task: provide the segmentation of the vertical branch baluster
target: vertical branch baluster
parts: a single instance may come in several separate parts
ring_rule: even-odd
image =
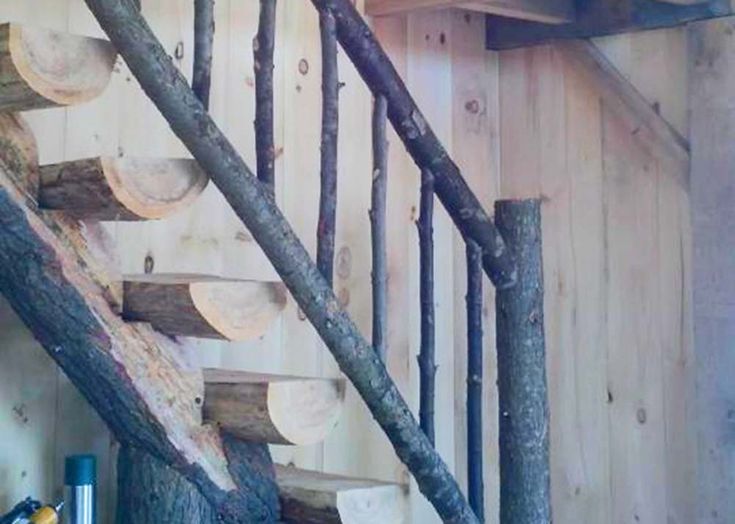
[[[261,0],[258,31],[253,41],[255,88],[255,97],[256,101],[255,116],[256,168],[257,177],[274,195],[275,191],[275,176],[274,105],[274,59],[276,16],[276,0]]]
[[[483,339],[482,312],[483,303],[482,292],[482,250],[474,241],[468,240],[466,245],[467,263],[467,293],[466,297],[467,313],[467,346],[468,350],[467,367],[467,450],[468,492],[469,504],[480,521],[484,521],[483,445],[482,391],[483,387]]]
[[[208,109],[211,83],[211,74],[213,55],[213,45],[215,28],[214,15],[214,0],[195,0],[194,19],[194,60],[192,82],[192,89],[204,106]]]
[[[372,337],[373,347],[383,361],[386,361],[387,327],[387,260],[386,227],[387,174],[388,162],[388,143],[386,134],[387,120],[387,102],[384,96],[378,94],[374,103],[372,124],[373,162],[371,205],[370,215],[371,225],[372,255],[372,278],[373,312]]]
[[[421,317],[421,335],[420,352],[418,359],[420,378],[420,395],[419,416],[420,426],[432,444],[435,444],[434,414],[435,396],[435,377],[437,368],[435,364],[435,321],[434,298],[433,212],[434,202],[434,178],[432,173],[426,169],[422,171],[421,179],[420,215],[417,225],[419,235],[420,263],[420,295]]]
[[[517,265],[518,276],[516,287],[497,291],[496,297],[498,393],[499,397],[500,496],[500,523],[505,524],[541,524],[551,522],[549,455],[549,418],[545,358],[541,216],[539,199],[496,202],[496,225]]]
[[[322,52],[322,93],[323,97],[322,108],[321,165],[321,187],[317,241],[317,268],[332,286],[333,280],[333,271],[336,219],[337,181],[337,168],[338,114],[339,85],[337,55],[336,21],[331,11],[325,8],[319,11]]]

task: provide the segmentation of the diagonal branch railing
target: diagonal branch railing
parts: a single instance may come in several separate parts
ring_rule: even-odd
[[[421,490],[446,523],[474,523],[478,521],[445,464],[421,430],[382,362],[343,308],[276,204],[270,190],[260,183],[208,114],[136,8],[133,0],[85,0],[88,5],[144,90],[250,231],[306,315],[336,359],[341,369],[351,381],[390,440],[399,457],[409,468]],[[375,95],[384,96],[388,104],[388,116],[416,163],[434,174],[437,194],[462,234],[476,242],[482,248],[484,269],[498,288],[513,287],[516,277],[515,266],[502,238],[424,118],[369,28],[349,0],[312,0],[316,7],[335,16],[338,39]]]

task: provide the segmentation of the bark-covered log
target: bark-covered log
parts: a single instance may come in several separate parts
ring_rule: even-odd
[[[86,0],[94,15],[126,61],[137,80],[180,138],[225,197],[264,251],[297,302],[334,356],[341,369],[352,382],[392,444],[398,455],[416,478],[419,487],[447,523],[473,523],[477,521],[447,467],[418,426],[406,403],[380,360],[344,309],[268,192],[256,178],[198,101],[147,24],[127,0]]]
[[[518,266],[518,283],[514,288],[500,291],[496,294],[499,413],[500,476],[500,515],[502,524],[538,524],[551,522],[549,455],[549,417],[544,334],[542,240],[540,201],[536,200],[504,201],[496,203],[496,224]]]
[[[76,219],[128,221],[159,219],[170,215],[188,206],[201,194],[208,182],[208,178],[195,161],[188,159],[170,159],[115,157],[97,157],[41,166],[39,204],[44,209],[63,211]]]
[[[118,480],[116,524],[221,524],[222,517],[191,483],[175,469],[145,451],[133,446],[122,446],[118,458]],[[275,498],[278,493],[274,477],[273,467],[267,445],[244,442],[224,434],[223,441],[228,461],[241,477],[248,479],[250,489],[260,492],[275,507],[279,507]],[[242,523],[251,522],[243,519]]]
[[[79,36],[13,23],[0,24],[0,111],[23,111],[33,109],[79,104],[90,101],[102,93],[109,83],[116,58],[116,53],[110,43],[100,39]]]
[[[194,0],[194,51],[192,89],[205,108],[209,107],[214,36],[215,32],[214,0]]]
[[[435,178],[435,192],[464,237],[473,239],[482,247],[485,272],[499,289],[513,286],[516,276],[515,268],[501,236],[462,176],[458,168],[440,142],[412,98],[405,85],[371,30],[350,0],[311,0],[319,10],[329,9],[336,19],[338,40],[375,96],[384,95],[388,103],[388,116],[396,131],[419,168],[431,170]]]
[[[264,335],[272,323],[285,307],[287,298],[284,286],[278,282],[245,281],[202,275],[155,274],[147,275],[125,276],[124,288],[123,316],[128,320],[148,323],[158,330],[168,335],[243,341],[254,340]]]
[[[467,292],[466,296],[467,314],[467,431],[467,449],[468,495],[469,503],[479,520],[484,522],[483,438],[482,396],[483,392],[483,336],[482,313],[483,304],[482,287],[482,249],[470,239],[466,245],[467,275]]]
[[[255,98],[256,102],[255,113],[256,171],[258,179],[274,193],[275,189],[275,151],[274,128],[274,58],[276,23],[276,0],[260,0],[260,9],[258,31],[253,41],[255,89]]]
[[[336,425],[340,416],[345,394],[345,384],[343,379],[289,377],[228,370],[204,369],[205,388],[203,414],[205,420],[217,424],[228,433],[248,441],[287,445],[310,445],[323,441]]]
[[[0,114],[0,263],[0,290],[39,342],[99,414],[121,443],[141,448],[173,467],[194,484],[227,523],[274,522],[278,511],[273,492],[269,498],[249,484],[250,480],[227,462],[222,442],[216,430],[201,424],[202,376],[184,366],[176,346],[146,325],[125,323],[109,303],[116,275],[109,275],[109,269],[94,262],[85,228],[63,216],[38,212],[24,182],[37,170],[37,159],[27,158],[28,152],[35,151],[32,135],[15,116]]]
[[[435,316],[434,293],[434,253],[433,234],[434,178],[432,172],[423,169],[421,179],[420,215],[416,224],[419,236],[420,262],[420,309],[421,313],[420,328],[421,332],[420,343],[420,350],[418,358],[420,386],[419,403],[419,416],[420,426],[433,445],[435,441],[435,380],[437,368],[435,361]]]
[[[320,11],[319,16],[322,51],[322,113],[321,146],[321,166],[320,170],[321,186],[317,238],[317,266],[330,285],[333,284],[333,272],[336,226],[337,194],[338,130],[339,113],[338,109],[339,89],[336,29],[335,19],[331,12],[325,9]]]
[[[387,249],[386,230],[387,180],[388,158],[388,143],[386,134],[387,114],[387,103],[384,97],[378,96],[375,100],[373,109],[372,128],[373,165],[370,219],[371,225],[372,259],[372,295],[373,301],[372,334],[373,347],[382,360],[386,361],[387,328],[388,316],[387,301]]]

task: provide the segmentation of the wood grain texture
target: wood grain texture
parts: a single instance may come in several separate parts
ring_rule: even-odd
[[[89,101],[99,95],[107,86],[117,55],[109,42],[10,23],[0,25],[0,109],[5,111],[16,111],[77,104]]]
[[[286,298],[285,287],[280,283],[234,280],[202,275],[156,275],[125,276],[124,289],[123,316],[128,320],[150,323],[157,330],[170,335],[209,338],[218,338],[235,341],[250,340],[262,336],[275,318],[285,308]]]
[[[63,211],[70,216],[83,220],[135,221],[164,218],[190,205],[206,187],[208,178],[195,161],[187,159],[171,159],[98,157],[44,166],[40,168],[41,178],[38,200],[41,207],[45,209]]]
[[[406,490],[404,486],[365,479],[357,479],[306,471],[290,467],[276,466],[276,477],[279,488],[283,520],[288,523],[311,524],[365,524],[378,522],[388,524],[398,524],[406,522]]]
[[[227,432],[249,441],[289,445],[310,445],[323,441],[338,422],[345,394],[345,381],[341,379],[313,379],[211,369],[204,369],[205,391],[203,409],[204,419],[217,424]]]
[[[693,250],[693,294],[697,397],[695,407],[698,434],[697,445],[697,484],[698,504],[696,517],[701,523],[721,524],[735,519],[735,446],[734,442],[735,386],[729,374],[734,364],[735,318],[735,281],[733,269],[735,265],[735,186],[732,169],[734,157],[731,145],[735,132],[735,118],[733,90],[735,86],[735,17],[693,24],[690,29],[691,54],[689,63],[691,79],[692,200]],[[692,355],[682,354],[679,363],[686,362]]]

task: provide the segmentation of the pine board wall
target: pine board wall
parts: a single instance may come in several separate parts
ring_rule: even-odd
[[[696,436],[691,422],[694,388],[691,311],[691,244],[689,198],[667,161],[636,142],[635,134],[583,77],[550,46],[498,53],[483,50],[484,18],[450,10],[375,20],[374,27],[433,126],[488,209],[497,197],[541,197],[543,201],[547,334],[552,424],[552,478],[555,521],[562,523],[694,523]],[[0,299],[0,509],[29,494],[47,499],[57,495],[66,453],[93,452],[100,458],[102,518],[111,523],[114,503],[114,444],[103,426]],[[280,205],[308,248],[314,253],[318,194],[320,91],[318,21],[310,1],[279,1],[276,77],[277,194]],[[146,257],[153,259],[155,272],[203,272],[235,277],[276,278],[271,266],[212,186],[187,212],[159,223],[111,226],[123,272],[142,273]],[[27,114],[38,137],[43,164],[99,154],[181,156],[187,154],[120,62],[106,95],[84,107]],[[370,95],[341,52],[341,119],[336,291],[365,333],[370,331],[370,256],[368,211],[370,190]],[[418,396],[416,355],[419,341],[417,218],[418,172],[392,134],[389,185],[389,368],[400,388],[415,407]],[[442,209],[436,219],[438,392],[437,447],[462,481],[465,475],[464,392],[464,247]],[[218,0],[211,112],[250,164],[254,166],[252,50],[258,8],[255,0]],[[596,44],[682,134],[688,134],[686,33],[678,29],[606,38]],[[186,341],[191,356],[206,365],[305,375],[338,375],[336,365],[292,301],[264,339],[244,345]],[[305,448],[273,448],[277,460],[326,471],[407,482],[409,478],[351,388],[340,424],[324,444]],[[101,33],[81,0],[0,1],[0,18],[90,35]],[[185,0],[143,0],[144,14],[183,71],[190,74],[192,54],[192,2]],[[496,522],[498,481],[493,294],[486,280],[486,497],[488,523]],[[411,523],[436,522],[436,518],[413,488]]]

